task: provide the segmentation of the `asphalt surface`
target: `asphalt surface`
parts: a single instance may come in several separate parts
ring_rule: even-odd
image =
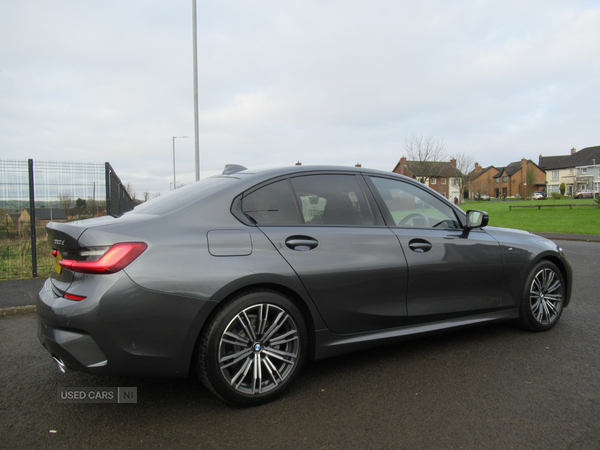
[[[574,269],[575,281],[572,303],[564,312],[559,324],[548,333],[525,332],[508,324],[484,326],[316,362],[309,362],[288,394],[276,402],[256,408],[238,408],[224,404],[209,393],[193,376],[185,379],[96,377],[79,373],[60,374],[37,339],[35,314],[0,319],[0,448],[80,448],[333,449],[596,449],[600,441],[600,314],[599,243],[563,241],[563,245]],[[57,402],[58,387],[137,387],[137,404],[78,404]]]

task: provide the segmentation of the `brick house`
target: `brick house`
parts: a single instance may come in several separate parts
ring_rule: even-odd
[[[393,172],[415,179],[422,181],[424,180],[427,185],[450,200],[457,199],[461,200],[460,189],[460,178],[462,174],[456,167],[456,160],[452,159],[448,162],[431,162],[409,161],[403,156],[393,170]]]
[[[495,195],[496,182],[494,177],[500,172],[495,166],[489,166],[484,168],[479,165],[479,163],[475,163],[475,169],[469,174],[465,188],[467,192],[465,196],[469,198],[473,198],[478,195],[486,194],[491,197]]]
[[[513,162],[504,167],[498,167],[490,166],[484,169],[476,162],[474,171],[469,174],[469,178],[471,186],[471,196],[478,194],[487,194],[492,197],[499,198],[504,196],[509,197],[519,197],[524,198],[529,196],[535,191],[546,191],[546,173],[536,164],[532,161],[524,158],[520,161]],[[527,174],[530,170],[532,173],[533,181],[532,186],[527,186]]]

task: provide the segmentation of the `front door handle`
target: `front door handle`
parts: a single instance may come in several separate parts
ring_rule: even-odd
[[[311,250],[317,247],[319,243],[316,239],[310,237],[304,236],[291,236],[286,239],[285,243],[287,247],[293,250],[300,251],[306,251]]]
[[[419,253],[424,253],[430,251],[432,247],[431,243],[425,240],[421,239],[414,239],[409,242],[409,248],[413,251]]]

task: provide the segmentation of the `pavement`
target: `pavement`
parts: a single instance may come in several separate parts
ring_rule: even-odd
[[[0,281],[0,318],[4,317],[31,313],[35,312],[35,303],[37,295],[46,279],[44,278],[31,278],[33,279]],[[600,242],[600,235],[571,234],[549,233],[535,233],[541,236],[545,237],[554,241],[566,240],[567,241]]]

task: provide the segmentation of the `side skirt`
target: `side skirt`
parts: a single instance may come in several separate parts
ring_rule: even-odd
[[[464,317],[445,320],[423,324],[411,325],[397,328],[345,335],[335,334],[328,330],[320,330],[316,332],[315,355],[314,360],[323,359],[343,354],[367,349],[425,336],[463,328],[471,327],[487,323],[499,322],[519,318],[519,309],[511,309]]]

